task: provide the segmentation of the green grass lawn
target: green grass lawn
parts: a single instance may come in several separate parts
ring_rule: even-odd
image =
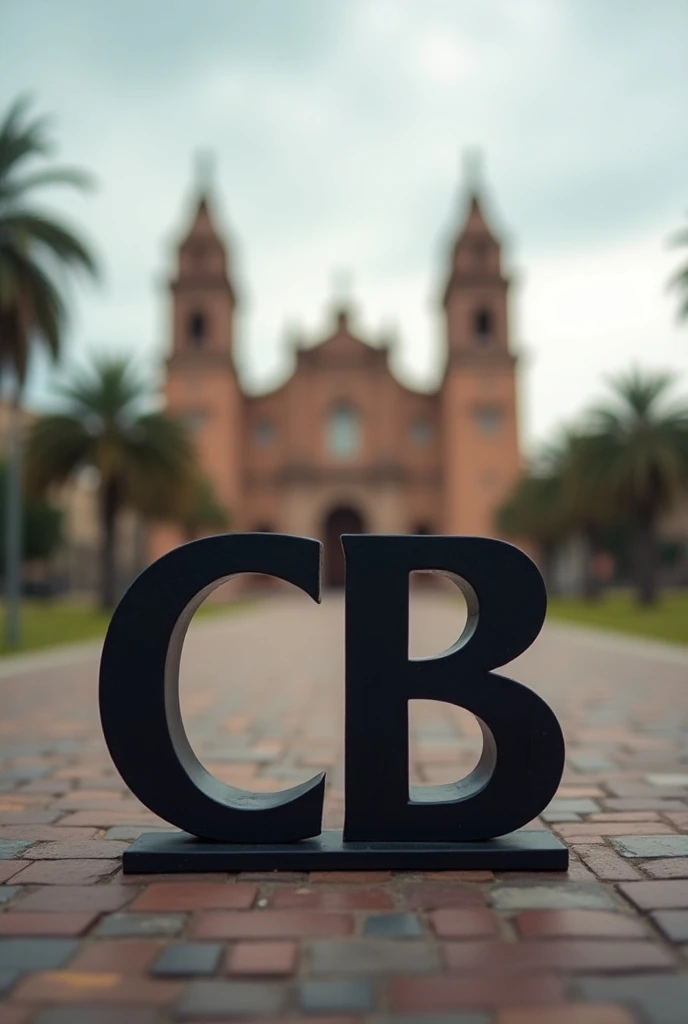
[[[80,600],[63,599],[52,601],[25,600],[22,606],[22,640],[20,648],[8,651],[4,638],[4,608],[0,608],[0,655],[13,654],[93,639],[100,639],[104,636],[109,620],[109,615],[102,613],[93,604]],[[228,614],[247,606],[245,601],[230,604],[212,603],[203,605],[196,614],[202,616]]]
[[[649,609],[638,608],[632,594],[625,592],[610,592],[598,602],[588,602],[572,598],[553,598],[549,600],[548,619],[560,620],[688,645],[688,591],[666,593],[656,607]],[[34,650],[103,637],[110,618],[85,601],[64,599],[51,602],[28,600],[23,603],[21,652]],[[240,601],[233,604],[204,604],[197,614],[203,617],[210,615],[229,614],[245,608],[248,602]],[[9,653],[4,643],[4,609],[0,608],[0,656]]]
[[[638,607],[631,592],[610,592],[597,602],[588,602],[575,598],[551,598],[548,605],[548,618],[552,620],[563,620],[584,625],[682,644],[688,644],[688,591],[666,592],[656,606],[649,609]]]

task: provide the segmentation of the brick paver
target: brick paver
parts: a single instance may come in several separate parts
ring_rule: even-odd
[[[562,721],[568,744],[567,768],[559,793],[540,821],[568,844],[572,854],[568,875],[453,871],[424,873],[356,872],[122,877],[120,852],[142,832],[165,825],[129,794],[110,763],[97,723],[97,646],[0,665],[0,1024],[158,1024],[180,1020],[304,1021],[463,1024],[658,1024],[688,1021],[688,784],[686,731],[688,652],[551,625],[532,649],[507,671],[543,694]],[[232,617],[194,623],[184,651],[181,702],[191,742],[211,772],[232,785],[262,791],[287,788],[325,768],[328,774],[327,828],[342,824],[342,707],[343,605],[336,596],[317,607],[304,598],[276,597]],[[412,706],[411,778],[417,784],[448,781],[470,771],[479,750],[478,728],[469,715],[444,705],[415,700]],[[413,597],[413,654],[432,654],[448,646],[460,625],[457,602],[427,592]]]

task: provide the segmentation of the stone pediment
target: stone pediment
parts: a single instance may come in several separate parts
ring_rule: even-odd
[[[350,329],[346,312],[339,312],[337,319],[336,330],[315,345],[297,349],[297,364],[330,368],[341,367],[369,367],[373,365],[386,364],[388,352],[386,347],[375,347],[353,334]]]

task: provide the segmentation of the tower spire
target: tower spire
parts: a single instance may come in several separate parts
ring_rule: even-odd
[[[479,196],[482,190],[483,174],[483,152],[477,147],[471,147],[464,150],[462,154],[462,176],[465,190],[471,202],[477,202]]]
[[[482,150],[477,147],[471,147],[464,150],[462,154],[462,180],[461,185],[463,213],[462,222],[457,241],[458,245],[467,234],[481,233],[495,241],[492,231],[485,216],[484,203],[485,195]]]
[[[212,155],[208,150],[194,154],[194,170],[191,188],[191,204],[189,223],[178,250],[178,281],[182,279],[193,280],[210,279],[223,281],[223,288],[228,288],[234,302],[235,298],[227,265],[227,248],[216,224],[211,193]]]
[[[193,236],[197,238],[211,238],[224,252],[224,246],[219,236],[214,220],[212,208],[214,169],[215,161],[213,152],[209,149],[199,149],[194,153],[193,164],[192,186],[194,197],[194,210],[190,228],[187,234],[187,240]]]
[[[204,149],[197,150],[194,161],[195,168],[194,175],[197,193],[200,202],[206,201],[211,190],[214,175],[215,163],[215,158],[213,152],[209,149]]]

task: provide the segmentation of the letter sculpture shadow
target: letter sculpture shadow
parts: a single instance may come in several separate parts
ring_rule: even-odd
[[[204,538],[179,547],[150,566],[132,584],[115,611],[103,647],[100,680],[101,721],[109,751],[125,783],[148,808],[182,831],[143,835],[123,854],[125,872],[231,871],[250,870],[494,868],[504,870],[565,870],[568,860],[567,849],[545,830],[522,829],[546,807],[559,786],[564,764],[564,742],[557,719],[547,704],[530,689],[493,671],[523,653],[537,637],[545,618],[546,592],[535,563],[514,546],[488,538],[355,535],[342,537],[346,560],[345,830],[321,832],[325,774],[275,795],[246,792],[219,782],[200,764],[187,739],[179,707],[179,669],[183,640],[194,612],[211,591],[239,573],[262,573],[287,581],[320,601],[321,545],[316,540],[271,534],[234,534]],[[484,746],[478,765],[466,778],[449,785],[410,788],[408,774],[408,701],[423,697],[467,708],[479,720]],[[409,574],[414,571],[441,573],[456,581],[468,604],[468,623],[454,646],[435,658],[409,659]]]

